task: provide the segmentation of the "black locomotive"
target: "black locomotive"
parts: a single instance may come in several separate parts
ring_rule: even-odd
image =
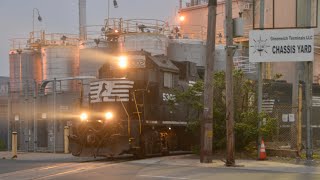
[[[190,85],[190,81],[195,81],[198,77],[195,64],[188,62],[173,62],[163,55],[152,56],[149,52],[143,51],[128,52],[123,56],[119,53],[116,58],[102,66],[99,71],[99,79],[90,83],[89,108],[83,110],[80,116],[80,120],[72,127],[72,134],[69,138],[70,142],[70,149],[73,155],[78,156],[113,156],[125,153],[133,154],[139,156],[158,153],[167,154],[171,151],[180,150],[190,150],[192,142],[192,137],[186,132],[187,121],[189,115],[184,104],[176,104],[174,95],[172,89],[185,89]]]

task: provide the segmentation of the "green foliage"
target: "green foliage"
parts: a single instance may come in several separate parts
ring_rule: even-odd
[[[245,78],[244,73],[239,70],[234,70],[233,74],[234,82],[234,97],[235,139],[236,150],[241,151],[251,148],[252,144],[255,143],[260,132],[264,138],[272,138],[276,131],[276,119],[273,119],[262,113],[260,115],[257,111],[255,97],[256,87],[254,82]],[[213,116],[214,120],[213,127],[213,149],[224,149],[226,145],[226,115],[225,92],[225,72],[218,72],[213,75],[214,79]],[[204,85],[203,81],[199,81],[193,86],[188,88],[187,90],[183,91],[176,90],[175,93],[177,102],[186,104],[197,110],[199,115],[202,113],[203,105],[203,96],[199,96],[199,92],[203,92]],[[200,135],[200,116],[189,120],[188,128],[196,135]],[[258,128],[259,121],[261,123],[261,127],[259,130]]]
[[[6,148],[6,146],[3,140],[1,138],[0,140],[0,151],[3,150],[7,149]]]
[[[182,102],[186,105],[191,107],[196,110],[202,110],[203,106],[202,100],[201,98],[204,86],[204,85],[203,81],[197,81],[194,85],[183,91],[179,90],[174,90],[174,93],[176,97],[176,101],[181,102]]]

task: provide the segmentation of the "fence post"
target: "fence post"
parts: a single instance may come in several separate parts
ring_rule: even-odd
[[[70,133],[69,130],[69,126],[65,126],[64,129],[64,153],[67,154],[69,153],[69,141],[68,137]]]
[[[302,102],[303,104],[302,99],[303,101],[302,96],[302,85],[303,84],[299,83],[298,94],[298,116],[297,120],[298,118],[297,127],[297,149],[298,155],[300,158],[301,154],[302,140]]]
[[[12,132],[12,158],[17,158],[17,132],[13,131],[15,132]]]

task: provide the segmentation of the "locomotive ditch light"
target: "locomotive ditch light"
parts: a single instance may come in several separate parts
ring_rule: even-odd
[[[119,56],[118,61],[118,66],[123,69],[127,67],[128,59],[128,57],[126,56]]]
[[[80,120],[83,121],[87,120],[88,118],[88,117],[87,113],[82,113],[80,116]]]
[[[113,117],[113,113],[112,112],[108,112],[105,114],[105,118],[108,120],[111,120]]]

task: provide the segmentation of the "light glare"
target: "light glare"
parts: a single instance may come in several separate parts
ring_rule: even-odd
[[[126,56],[121,56],[120,55],[118,64],[120,68],[126,68],[127,67],[127,63],[128,59]]]
[[[80,116],[80,118],[82,121],[87,120],[88,116],[86,113],[82,113]]]
[[[105,115],[106,119],[109,120],[113,118],[113,114],[111,112],[107,112]]]
[[[185,16],[180,16],[179,19],[180,21],[184,21],[185,20]]]

